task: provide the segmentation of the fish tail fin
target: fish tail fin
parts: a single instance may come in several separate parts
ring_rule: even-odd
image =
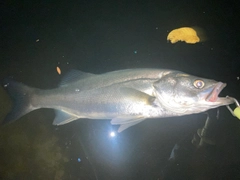
[[[2,124],[13,122],[34,109],[31,105],[30,101],[33,93],[34,89],[27,86],[21,83],[13,81],[14,80],[7,78],[9,79],[5,79],[2,84],[4,89],[5,89],[10,96],[10,97],[12,101],[12,109],[7,115],[3,121]]]

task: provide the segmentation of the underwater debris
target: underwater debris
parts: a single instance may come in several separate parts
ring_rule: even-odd
[[[200,39],[198,35],[197,36],[197,31],[195,29],[188,27],[183,27],[181,28],[175,29],[170,32],[167,37],[167,40],[171,41],[171,43],[175,43],[179,41],[185,41],[185,42],[190,44],[194,44],[201,41],[200,40]]]

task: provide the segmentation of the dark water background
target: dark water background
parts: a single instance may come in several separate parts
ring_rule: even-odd
[[[20,1],[12,1],[0,2],[0,80],[10,75],[16,80],[35,87],[44,89],[56,87],[63,75],[71,69],[78,69],[86,72],[99,73],[128,68],[162,68],[175,69],[198,76],[226,82],[228,86],[222,91],[222,96],[230,95],[240,100],[240,55],[239,15],[240,10],[238,1],[141,1]],[[198,129],[203,128],[206,118],[206,114],[191,115],[182,117],[147,120],[119,134],[113,138],[109,137],[109,132],[118,128],[110,125],[109,121],[100,121],[83,119],[58,127],[52,125],[54,114],[53,110],[43,109],[29,113],[14,123],[0,129],[0,179],[98,179],[102,180],[143,179],[181,179],[192,179],[196,180],[207,179],[240,179],[240,122],[230,114],[225,107],[221,107],[219,119],[215,121],[211,129],[216,145],[196,146],[191,142]],[[206,41],[192,45],[184,43],[170,44],[166,39],[169,32],[174,29],[185,26],[194,27],[200,27],[204,30],[207,37]],[[0,92],[0,121],[10,110],[11,102],[5,91],[1,87]],[[57,74],[56,69],[57,65],[62,69],[62,75]],[[214,120],[216,113],[213,109],[211,118]]]

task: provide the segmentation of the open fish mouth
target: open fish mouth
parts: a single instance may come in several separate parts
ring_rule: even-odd
[[[226,85],[226,83],[218,82],[213,89],[209,95],[207,96],[206,101],[211,102],[215,102],[217,101],[219,97],[218,96],[219,94],[223,89]]]

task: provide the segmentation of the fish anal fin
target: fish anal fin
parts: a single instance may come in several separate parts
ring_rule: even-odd
[[[55,116],[56,114],[54,121],[53,120],[53,125],[61,125],[66,124],[75,120],[79,119],[81,117],[76,116],[66,112],[67,111],[59,110],[55,110]]]

